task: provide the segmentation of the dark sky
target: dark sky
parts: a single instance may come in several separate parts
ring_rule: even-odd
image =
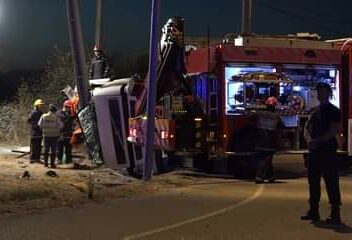
[[[0,0],[0,49],[2,53],[2,63],[7,69],[20,68],[38,68],[43,64],[55,43],[59,48],[67,50],[69,45],[68,36],[65,0]],[[352,36],[352,0],[253,0],[253,19],[252,30],[257,33],[274,34],[281,34],[310,31],[319,33],[325,38]],[[205,35],[208,24],[213,36],[220,37],[229,32],[239,32],[241,25],[241,0],[161,0],[161,13],[160,26],[164,23],[169,16],[179,15],[185,18],[186,35],[197,36]],[[105,0],[105,17],[104,34],[105,44],[108,52],[117,51],[127,53],[132,53],[144,51],[148,48],[150,12],[151,0]],[[81,17],[84,31],[85,45],[93,46],[95,10],[95,0],[81,0]]]

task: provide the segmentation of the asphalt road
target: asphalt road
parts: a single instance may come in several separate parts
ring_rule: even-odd
[[[9,217],[0,219],[0,240],[15,239],[127,239],[230,239],[250,240],[264,239],[276,240],[335,239],[352,239],[352,193],[351,189],[352,177],[346,176],[341,178],[341,189],[343,202],[342,213],[343,225],[336,227],[331,227],[322,223],[313,224],[299,220],[300,215],[306,212],[307,204],[307,180],[304,176],[304,170],[300,160],[290,157],[283,160],[276,158],[275,163],[279,175],[283,178],[273,184],[256,185],[252,182],[220,178],[210,178],[201,183],[190,185],[161,194],[112,201],[103,204],[93,203],[83,207],[74,209],[58,209],[25,216]],[[328,216],[329,210],[325,192],[322,193],[321,216],[324,218]]]

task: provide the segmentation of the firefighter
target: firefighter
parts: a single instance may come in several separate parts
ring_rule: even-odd
[[[276,150],[277,146],[277,135],[278,129],[280,125],[280,119],[279,115],[275,112],[275,108],[278,102],[276,98],[272,96],[267,99],[265,103],[266,105],[266,111],[259,111],[255,113],[256,121],[256,129],[257,127],[256,136],[255,149],[259,154],[259,158],[257,162],[255,180],[256,184],[263,183],[266,178],[269,182],[274,182],[274,170],[272,162],[273,156]]]
[[[44,166],[48,168],[48,163],[49,153],[50,151],[50,167],[52,168],[56,168],[55,162],[57,145],[59,137],[60,137],[60,132],[63,126],[63,124],[59,118],[56,114],[57,108],[54,104],[50,104],[49,108],[49,112],[45,114],[43,114],[38,123],[39,127],[42,129],[44,141]]]
[[[322,82],[317,84],[316,88],[317,92],[317,97],[320,105],[313,109],[305,126],[304,133],[308,146],[309,152],[307,162],[308,175],[309,193],[309,205],[310,207],[306,215],[301,217],[302,220],[308,220],[317,221],[320,219],[319,208],[321,193],[320,181],[322,176],[325,182],[326,189],[331,207],[331,211],[330,215],[325,221],[329,224],[340,224],[341,222],[340,212],[341,198],[339,184],[339,177],[338,168],[336,160],[336,154],[338,145],[336,138],[339,129],[341,114],[340,110],[329,102],[329,100],[332,96],[332,90],[329,84]]]
[[[41,149],[42,139],[42,132],[38,125],[38,122],[44,112],[42,110],[44,103],[42,99],[36,99],[34,102],[34,108],[30,113],[27,119],[28,124],[30,124],[30,163],[40,162]]]
[[[91,62],[90,69],[90,79],[94,79],[107,78],[109,74],[109,67],[107,61],[107,59],[99,45],[95,45],[93,51],[94,49],[94,55]]]
[[[70,140],[72,136],[73,130],[73,123],[74,121],[72,113],[73,104],[71,100],[66,100],[63,104],[63,108],[57,112],[57,115],[63,124],[63,128],[61,129],[61,133],[60,137],[58,141],[58,164],[62,164],[63,160],[63,156],[65,152],[65,162],[67,163],[71,163],[72,161],[72,147],[70,143]]]

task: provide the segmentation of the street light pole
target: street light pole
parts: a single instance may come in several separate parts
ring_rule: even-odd
[[[96,8],[97,6],[96,13],[96,20],[95,37],[95,43],[96,45],[101,47],[102,45],[102,40],[103,22],[103,0],[96,0]]]
[[[252,11],[252,0],[243,0],[242,3],[242,34],[245,35],[250,35],[251,33],[251,29]]]
[[[84,107],[88,104],[89,98],[89,90],[88,83],[86,75],[86,68],[84,47],[82,31],[80,20],[79,4],[79,0],[66,0],[67,10],[68,24],[69,28],[70,42],[73,59],[74,65],[75,76],[79,98],[79,102],[80,108]]]
[[[152,0],[151,15],[151,22],[149,54],[149,62],[148,81],[147,88],[148,86],[147,99],[147,115],[146,138],[144,152],[143,180],[147,181],[151,179],[154,162],[155,159],[154,146],[155,116],[156,89],[157,75],[158,46],[159,16],[160,0]]]

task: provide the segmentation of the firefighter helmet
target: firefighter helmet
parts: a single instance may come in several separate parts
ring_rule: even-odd
[[[41,106],[39,105],[44,105],[44,101],[41,99],[36,99],[34,102],[34,107]]]
[[[64,101],[63,107],[64,106],[65,107],[72,108],[72,106],[73,104],[71,100],[68,100]]]
[[[274,97],[272,96],[268,98],[265,103],[267,105],[271,105],[276,106],[278,104],[278,100]]]
[[[102,51],[102,49],[100,45],[99,44],[95,44],[93,50],[96,51]]]

